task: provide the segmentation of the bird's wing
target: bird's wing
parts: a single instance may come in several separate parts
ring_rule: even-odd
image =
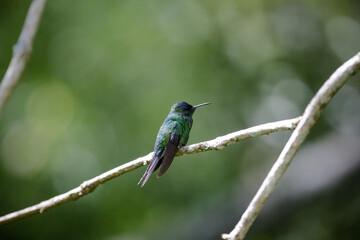
[[[161,166],[160,173],[159,171],[158,178],[164,174],[171,164],[177,150],[180,141],[182,129],[178,122],[170,119],[166,119],[164,123],[160,129],[157,138],[157,142],[154,150],[154,154],[151,161],[144,174],[138,183],[138,186],[142,181],[141,188],[147,182],[153,172],[157,170]]]
[[[161,167],[157,177],[161,177],[167,170],[170,166],[174,158],[176,151],[177,153],[179,143],[181,136],[175,133],[172,133],[169,141],[167,144],[166,149],[164,153]]]
[[[169,122],[171,121],[167,118],[161,127],[157,136],[154,152],[154,154],[151,161],[144,174],[138,183],[138,186],[142,181],[141,187],[143,187],[150,177],[152,173],[158,169],[162,163],[165,150],[166,146],[170,139],[171,135],[170,130],[171,130],[175,127],[176,123],[175,121],[173,122]],[[167,126],[169,125],[171,126],[168,130]]]

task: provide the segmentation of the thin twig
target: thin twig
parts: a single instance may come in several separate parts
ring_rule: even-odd
[[[112,179],[149,163],[153,154],[152,152],[144,156],[115,168],[82,183],[80,186],[60,195],[54,197],[37,204],[15,212],[0,217],[0,225],[8,223],[43,212],[50,209],[71,201],[74,201],[90,193],[102,184]],[[274,122],[260,125],[253,127],[228,134],[209,141],[199,143],[183,147],[178,151],[177,156],[196,153],[206,151],[222,149],[230,144],[246,139],[262,135],[264,135],[276,132],[290,130],[294,129],[302,117]]]
[[[23,71],[30,56],[32,49],[33,41],[38,28],[41,17],[46,1],[47,0],[33,0],[29,8],[26,19],[19,38],[18,41],[13,48],[13,55],[9,65],[0,86],[0,113],[3,109],[5,104],[11,93],[18,81]]]
[[[335,94],[345,83],[349,78],[360,70],[360,52],[359,52],[335,71],[319,90],[306,108],[302,118],[283,149],[277,160],[270,171],[238,223],[232,231],[228,234],[223,234],[222,239],[238,240],[242,240],[245,236],[254,221],[260,212],[264,204],[284,174],[300,146],[305,139],[309,132],[311,127],[316,123],[320,116],[322,111]]]

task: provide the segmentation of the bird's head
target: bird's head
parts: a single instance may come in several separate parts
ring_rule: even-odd
[[[191,116],[198,107],[203,106],[210,104],[210,102],[205,103],[193,106],[185,102],[178,102],[172,106],[172,111],[173,111],[177,113],[183,114],[187,116]]]

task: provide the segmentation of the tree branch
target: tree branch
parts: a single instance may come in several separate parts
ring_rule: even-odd
[[[74,201],[94,191],[97,187],[106,182],[123,174],[131,171],[149,163],[153,154],[152,152],[144,156],[115,168],[82,183],[80,186],[60,195],[54,197],[40,203],[12,213],[0,217],[0,225],[8,223],[43,212],[47,210],[61,205],[71,201]],[[182,147],[177,153],[178,156],[206,151],[222,149],[230,144],[261,135],[264,135],[276,132],[290,130],[294,129],[302,117],[274,122],[260,125],[253,127],[228,134],[209,141],[203,142]]]
[[[222,239],[238,240],[242,240],[261,210],[266,201],[284,174],[300,146],[305,139],[309,132],[311,127],[316,123],[320,116],[322,111],[335,94],[345,83],[349,78],[360,70],[360,52],[353,57],[338,68],[322,86],[313,98],[305,110],[301,120],[289,139],[275,163],[265,179],[235,228],[228,234],[223,234]]]
[[[27,16],[18,41],[13,48],[13,56],[8,67],[0,86],[0,113],[3,109],[5,104],[11,93],[18,81],[23,71],[30,56],[32,49],[33,41],[38,28],[41,17],[46,1],[47,0],[33,0],[29,8]]]

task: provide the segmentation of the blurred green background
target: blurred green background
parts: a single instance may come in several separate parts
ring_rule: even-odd
[[[316,91],[337,67],[360,50],[360,4],[358,0],[336,1],[315,0],[301,1],[218,1],[212,0],[150,1],[75,1],[48,1],[34,45],[32,56],[20,81],[0,117],[0,215],[24,208],[76,187],[83,181],[152,151],[157,132],[172,105],[180,100],[195,104],[209,101],[213,104],[196,112],[189,143],[208,140],[227,133],[263,123],[299,116]],[[220,239],[220,234],[231,231],[277,157],[290,134],[286,132],[257,138],[232,145],[220,151],[185,156],[176,159],[167,174],[160,179],[152,177],[143,189],[136,185],[146,167],[133,171],[103,185],[90,195],[42,214],[0,227],[0,239],[96,239],[119,240],[172,239]],[[247,239],[356,239],[360,234],[358,226],[360,219],[360,90],[359,75],[355,75],[334,98],[313,130],[288,171],[248,234]],[[16,43],[31,1],[17,0],[0,0],[0,73],[4,74],[12,56],[12,46]]]

